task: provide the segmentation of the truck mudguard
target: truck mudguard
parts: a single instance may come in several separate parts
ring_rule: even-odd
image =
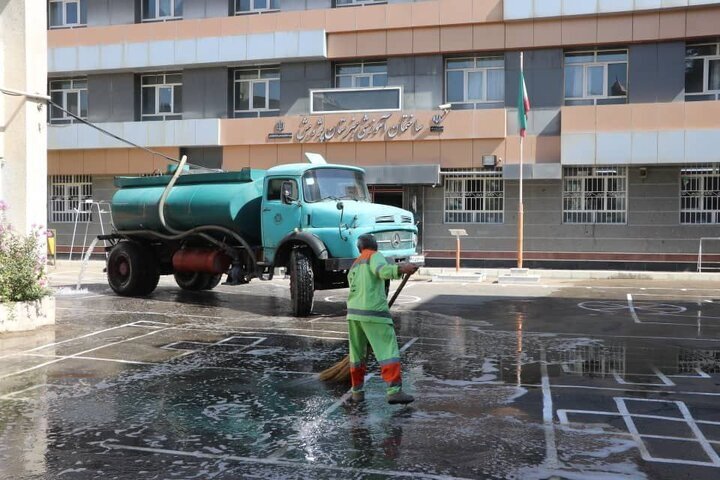
[[[320,260],[325,260],[329,258],[329,254],[326,246],[316,235],[306,232],[296,232],[294,231],[282,238],[279,244],[274,260],[274,264],[278,266],[286,264],[289,259],[292,250],[292,246],[301,243],[308,245],[313,252],[316,258]]]

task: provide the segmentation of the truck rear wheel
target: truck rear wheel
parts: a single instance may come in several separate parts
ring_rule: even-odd
[[[156,259],[152,252],[147,250],[140,244],[128,241],[122,241],[114,246],[109,255],[107,265],[108,282],[113,291],[122,296],[145,296],[154,291],[157,286],[160,277]]]
[[[314,275],[311,261],[307,254],[302,250],[296,249],[291,254],[289,267],[290,273],[290,284],[292,311],[293,315],[297,317],[304,317],[309,316],[312,310],[314,298]]]
[[[179,287],[185,290],[193,291],[210,290],[216,287],[220,282],[222,275],[220,274],[205,273],[199,272],[175,272],[174,277],[176,282]]]

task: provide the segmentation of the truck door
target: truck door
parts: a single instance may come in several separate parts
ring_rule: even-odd
[[[285,177],[268,178],[263,201],[262,216],[262,226],[263,246],[267,260],[273,259],[279,243],[284,237],[300,225],[301,212],[298,183],[296,179]],[[292,186],[293,197],[299,201],[288,204],[282,201],[282,187],[284,182],[290,182]]]

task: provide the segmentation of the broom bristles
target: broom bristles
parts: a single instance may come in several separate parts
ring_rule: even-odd
[[[349,357],[347,354],[343,359],[327,369],[326,369],[319,373],[319,378],[321,381],[338,382],[348,382],[350,375],[350,366]]]

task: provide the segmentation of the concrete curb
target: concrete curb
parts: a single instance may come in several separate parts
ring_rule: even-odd
[[[51,296],[46,296],[39,300],[27,302],[13,302],[0,304],[0,333],[28,331],[33,330],[42,326],[55,324],[55,298]]]
[[[590,279],[595,280],[657,280],[680,281],[720,281],[720,273],[676,272],[621,271],[607,270],[555,270],[533,269],[529,271],[534,275],[540,276],[541,281],[545,279],[568,280]],[[461,269],[460,276],[484,275],[489,279],[494,280],[510,273],[510,269]],[[421,277],[434,277],[438,276],[449,277],[457,274],[453,268],[433,268],[423,267],[418,272]]]

